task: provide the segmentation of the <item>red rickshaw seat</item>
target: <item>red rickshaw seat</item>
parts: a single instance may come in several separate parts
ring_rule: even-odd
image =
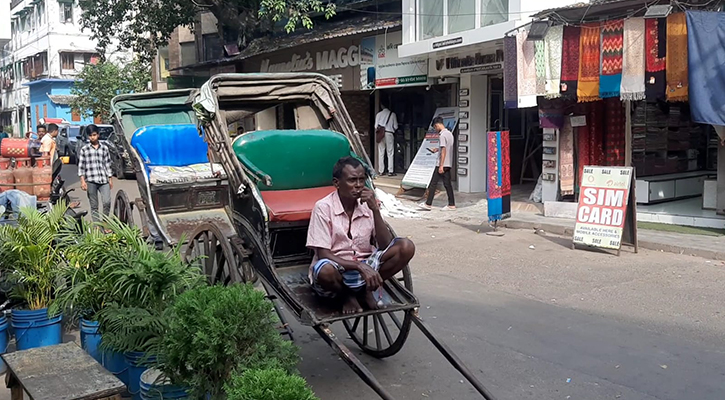
[[[270,222],[292,222],[309,221],[314,206],[317,201],[336,190],[334,186],[326,186],[313,188],[288,190],[266,191],[260,192],[268,211]]]

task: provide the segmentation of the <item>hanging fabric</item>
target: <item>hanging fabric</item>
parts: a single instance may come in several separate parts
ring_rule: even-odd
[[[605,22],[601,29],[601,66],[599,96],[602,98],[619,97],[622,77],[623,49],[623,38],[624,20]]]
[[[723,68],[725,61],[725,13],[720,12],[694,11],[687,11],[688,46],[689,98],[692,120],[698,123],[720,126],[725,125],[725,113],[721,110],[725,102],[725,72]]]
[[[517,33],[516,39],[517,45],[517,85],[518,107],[523,108],[533,107],[537,105],[536,100],[536,78],[535,55],[535,49],[534,42],[526,40],[528,35],[528,30],[522,30]]]
[[[562,59],[562,51],[563,29],[562,25],[550,27],[544,39],[545,49],[545,95],[548,99],[560,97],[560,90]]]
[[[646,34],[645,36],[646,56],[645,93],[647,101],[654,101],[665,98],[666,40],[666,19],[662,18],[658,19],[645,19]]]
[[[511,212],[511,190],[510,167],[509,136],[509,131],[491,131],[487,133],[487,179],[487,194],[488,216],[490,222],[497,221],[509,217]]]
[[[562,196],[570,195],[574,195],[574,168],[573,129],[571,125],[570,118],[565,118],[563,126],[559,133],[560,133],[559,154],[559,168],[560,190]]]
[[[606,165],[611,166],[624,166],[625,162],[626,132],[624,108],[622,102],[617,99],[606,99],[604,103],[607,128],[604,140],[606,161]]]
[[[577,88],[577,98],[579,102],[595,101],[599,99],[600,61],[600,26],[597,24],[589,24],[581,27],[580,46],[579,73]]]
[[[642,18],[632,18],[624,21],[623,44],[623,54],[622,81],[620,91],[620,100],[641,100],[645,99],[645,20]]]
[[[562,59],[560,91],[562,98],[572,99],[576,99],[579,69],[580,41],[581,27],[566,26],[563,28]]]
[[[542,96],[545,94],[546,70],[546,63],[545,48],[544,41],[538,39],[535,43],[535,58],[536,80],[536,92],[537,96]]]
[[[666,69],[666,97],[668,101],[688,101],[688,73],[687,62],[688,58],[687,51],[687,26],[685,13],[670,14],[667,18],[667,46]]]
[[[518,101],[517,94],[517,42],[516,37],[508,36],[504,38],[504,108],[517,108]]]
[[[548,99],[544,98],[539,100],[539,104],[538,108],[539,114],[539,128],[561,129],[565,118],[564,114],[566,107],[560,99]]]
[[[577,157],[578,177],[577,182],[580,187],[583,174],[583,168],[588,165],[593,166],[598,166],[605,165],[604,160],[603,141],[604,137],[603,132],[603,101],[586,103],[586,111],[587,125],[576,128]]]

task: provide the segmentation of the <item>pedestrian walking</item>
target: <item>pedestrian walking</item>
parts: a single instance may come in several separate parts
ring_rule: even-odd
[[[428,196],[424,203],[419,204],[419,207],[425,210],[431,210],[432,203],[439,180],[442,180],[447,194],[448,204],[441,209],[448,212],[456,209],[454,195],[451,180],[451,174],[454,139],[452,134],[445,126],[442,117],[436,117],[433,121],[433,127],[439,134],[439,147],[432,152],[438,152],[438,159],[436,169],[431,179],[428,189]]]
[[[9,136],[5,131],[4,133],[4,129],[2,125],[0,125],[0,146],[1,144],[3,139],[8,138],[9,138]]]
[[[388,176],[395,176],[394,156],[395,146],[394,132],[398,129],[398,123],[396,114],[387,108],[385,104],[381,103],[381,111],[376,115],[375,122],[376,127],[375,132],[378,145],[378,173],[383,176],[385,169],[385,155],[387,155]]]
[[[99,142],[98,126],[92,124],[85,127],[85,133],[90,142],[82,148],[78,157],[78,174],[80,178],[82,190],[87,191],[91,212],[92,219],[96,222],[100,221],[98,213],[98,197],[100,193],[104,215],[110,215],[112,180],[112,163],[109,151],[105,144]]]

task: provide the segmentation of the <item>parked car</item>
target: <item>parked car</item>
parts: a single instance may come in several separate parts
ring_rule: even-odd
[[[77,125],[61,125],[59,128],[60,132],[56,140],[56,146],[60,156],[66,156],[70,157],[70,161],[74,164],[77,160],[77,143],[81,130],[81,126]]]
[[[112,125],[102,125],[98,124],[99,133],[101,142],[107,146],[111,155],[113,172],[116,177],[120,179],[127,179],[136,176],[130,158],[116,133]],[[81,126],[80,133],[77,141],[76,150],[76,154],[79,155],[81,148],[90,142],[85,131],[85,126]]]

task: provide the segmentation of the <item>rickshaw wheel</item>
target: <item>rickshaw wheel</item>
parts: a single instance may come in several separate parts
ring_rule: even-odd
[[[134,226],[132,207],[130,202],[126,194],[123,190],[119,190],[117,193],[114,204],[113,211],[114,215],[119,219],[119,221],[130,226]]]
[[[210,284],[212,285],[220,283],[224,285],[239,282],[244,282],[244,277],[238,269],[234,251],[227,237],[222,234],[218,227],[212,224],[206,223],[199,226],[192,234],[187,244],[187,248],[185,254],[185,258],[188,263],[199,266],[207,277]]]
[[[379,313],[343,320],[344,325],[351,339],[366,353],[377,358],[385,358],[394,355],[401,350],[410,332],[414,310],[386,312],[382,309]],[[412,278],[409,267],[407,265],[398,276],[391,278],[399,280],[405,288],[412,292]]]
[[[234,264],[241,275],[244,283],[257,283],[258,277],[254,270],[253,266],[247,257],[243,242],[238,237],[229,238],[234,257]]]

